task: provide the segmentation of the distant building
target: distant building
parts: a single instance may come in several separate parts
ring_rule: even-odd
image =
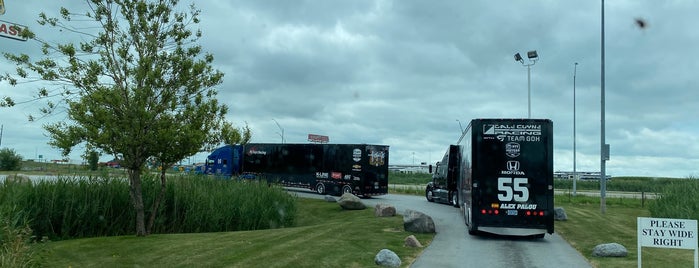
[[[579,171],[577,172],[576,172],[580,180],[598,180],[601,176],[601,172]],[[568,179],[572,180],[574,177],[575,172],[569,171],[558,171],[554,172],[554,179]],[[611,179],[611,175],[605,174],[607,180]]]
[[[389,171],[404,173],[413,174],[420,173],[427,174],[429,173],[429,169],[427,165],[389,165]]]

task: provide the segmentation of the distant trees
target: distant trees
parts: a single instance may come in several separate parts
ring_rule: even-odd
[[[5,148],[0,149],[0,171],[13,171],[20,170],[22,166],[22,157],[16,153],[13,149]]]

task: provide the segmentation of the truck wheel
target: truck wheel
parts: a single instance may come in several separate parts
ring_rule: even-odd
[[[427,201],[432,202],[434,202],[434,194],[432,188],[428,187],[426,190],[426,193],[425,193]]]
[[[316,186],[316,192],[321,195],[325,194],[326,192],[326,191],[325,187],[323,183],[318,183]]]
[[[457,207],[459,207],[459,203],[458,196],[456,191],[452,191],[451,193],[450,191],[450,197],[452,206]]]
[[[344,185],[342,189],[342,193],[344,194],[345,193],[352,193],[352,189],[351,186],[347,185]]]

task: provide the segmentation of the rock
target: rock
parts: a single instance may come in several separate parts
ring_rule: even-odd
[[[433,219],[429,216],[421,212],[416,211],[407,209],[404,215],[403,214],[404,228],[406,231],[418,233],[435,233],[435,225]]]
[[[596,257],[627,257],[628,253],[627,249],[623,245],[616,243],[608,243],[606,244],[602,244],[595,246],[593,250],[592,255]]]
[[[567,215],[563,207],[555,207],[554,210],[554,220],[559,221],[566,221],[568,220]]]
[[[414,235],[409,235],[411,236],[406,237],[404,241],[404,245],[407,247],[412,248],[419,248],[423,247],[419,241]]]
[[[362,210],[366,208],[366,204],[362,203],[361,199],[353,194],[349,193],[344,193],[339,199],[338,201],[337,201],[342,208],[346,210]]]
[[[326,195],[324,198],[324,200],[328,202],[333,203],[337,202],[337,200],[333,197],[329,195]]]
[[[379,251],[375,257],[375,263],[382,266],[389,267],[400,267],[401,263],[400,259],[396,253],[388,249],[383,249]]]
[[[382,203],[375,205],[375,215],[378,217],[392,217],[396,215],[396,209],[394,206],[387,204],[380,204]]]

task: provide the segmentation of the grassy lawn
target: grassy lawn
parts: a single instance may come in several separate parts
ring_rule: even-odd
[[[404,231],[401,216],[382,218],[375,218],[373,208],[359,211],[344,211],[337,204],[313,199],[299,199],[298,227],[268,230],[196,234],[154,235],[144,238],[130,236],[93,238],[51,242],[43,245],[41,256],[43,266],[52,267],[249,267],[362,267],[375,266],[374,257],[379,250],[387,248],[397,253],[401,258],[403,267],[407,267],[424,250],[403,247],[404,238],[412,234]],[[426,247],[434,236],[430,234],[414,234]]]
[[[569,220],[556,222],[556,231],[596,267],[637,267],[637,217],[648,217],[651,215],[646,208],[642,207],[640,200],[628,199],[607,199],[607,207],[605,215],[601,214],[599,198],[556,196],[556,205],[564,208]],[[693,251],[686,250],[658,249],[643,247],[642,254],[643,267],[693,267]],[[627,257],[606,258],[592,257],[592,251],[597,244],[617,242],[625,247],[629,253]]]

